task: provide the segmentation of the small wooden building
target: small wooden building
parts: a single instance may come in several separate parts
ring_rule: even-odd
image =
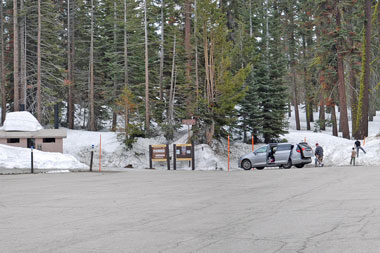
[[[58,152],[63,153],[63,138],[67,137],[67,129],[43,129],[36,131],[0,131],[0,144],[3,144],[18,147],[29,148],[33,147],[39,150],[47,152]]]

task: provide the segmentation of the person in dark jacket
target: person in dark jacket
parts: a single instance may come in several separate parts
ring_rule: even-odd
[[[355,143],[355,145],[357,153],[357,157],[359,157],[359,150],[362,150],[366,155],[366,151],[361,147],[361,142],[358,140],[356,140]]]
[[[323,161],[323,148],[317,143],[316,142],[315,157],[316,157],[315,161],[315,165],[316,167],[318,166],[322,166],[322,167],[324,166]]]

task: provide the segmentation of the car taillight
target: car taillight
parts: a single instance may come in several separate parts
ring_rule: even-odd
[[[299,149],[295,150],[299,153],[301,153],[301,151]]]
[[[306,148],[302,148],[302,151],[306,150],[304,149]]]

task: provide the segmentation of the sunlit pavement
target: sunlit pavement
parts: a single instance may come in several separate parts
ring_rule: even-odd
[[[380,245],[380,167],[353,167],[333,167],[293,169],[265,169],[261,171],[181,171],[129,170],[125,172],[109,172],[101,173],[77,172],[71,173],[4,175],[0,176],[0,252],[378,252]]]

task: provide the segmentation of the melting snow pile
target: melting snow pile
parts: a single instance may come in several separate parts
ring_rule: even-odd
[[[39,169],[88,169],[88,166],[84,164],[79,162],[74,156],[67,154],[56,153],[48,152],[43,152],[38,150],[34,150],[34,168]],[[17,168],[18,169],[26,169],[30,168],[31,164],[31,153],[30,149],[25,148],[13,147],[6,145],[0,145],[0,168],[11,169]]]
[[[6,116],[2,130],[7,131],[35,131],[42,130],[43,128],[38,121],[31,113],[24,111],[20,112],[15,112],[7,113]]]

